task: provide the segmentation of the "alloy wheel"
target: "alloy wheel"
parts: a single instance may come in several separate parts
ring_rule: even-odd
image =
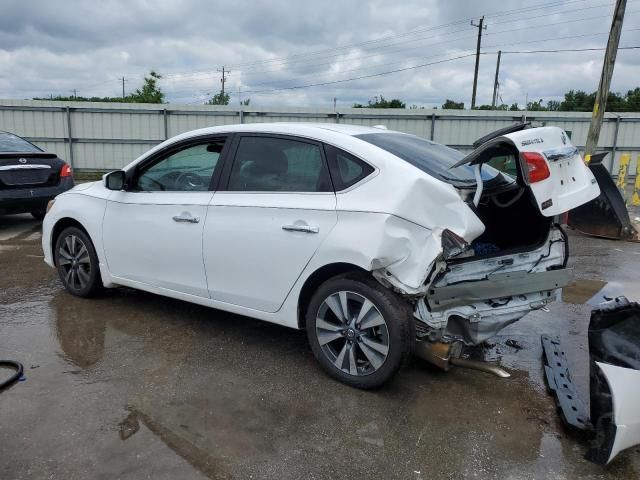
[[[320,306],[316,319],[316,336],[323,353],[337,369],[354,376],[362,376],[371,374],[381,368],[389,354],[389,333],[385,319],[376,306],[369,300],[361,294],[350,291],[339,291],[326,298]]]
[[[90,279],[91,268],[89,252],[84,242],[77,236],[72,234],[65,237],[59,248],[58,255],[59,253],[58,264],[64,271],[64,280],[67,285],[73,289],[78,290],[84,289],[87,285]]]

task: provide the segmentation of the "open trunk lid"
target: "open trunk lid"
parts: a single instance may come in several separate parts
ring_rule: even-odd
[[[479,140],[480,144],[475,150],[454,165],[452,169],[465,164],[473,166],[480,170],[482,165],[498,157],[512,156],[516,169],[518,183],[531,191],[541,214],[550,217],[566,212],[595,198],[601,193],[596,180],[584,162],[578,150],[571,142],[564,130],[557,127],[526,128],[523,124],[518,130],[496,136],[488,136]],[[478,182],[478,189],[482,189],[482,182]],[[477,178],[482,179],[479,171]]]

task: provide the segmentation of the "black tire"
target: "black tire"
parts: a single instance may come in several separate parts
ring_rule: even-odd
[[[94,295],[99,292],[102,288],[98,259],[92,242],[88,235],[82,230],[76,227],[66,227],[56,239],[54,250],[54,258],[60,279],[67,291],[73,295],[86,298]],[[79,245],[85,246],[85,252]],[[74,249],[70,248],[70,244],[74,245]],[[70,253],[77,253],[77,255],[70,255]]]
[[[369,275],[361,274],[352,274],[332,278],[323,283],[313,295],[306,311],[306,326],[307,336],[314,355],[322,368],[332,377],[348,385],[363,389],[377,388],[390,381],[411,356],[415,339],[411,310],[408,304],[392,291],[384,287]],[[361,323],[362,329],[354,328],[356,340],[349,340],[354,332],[340,331],[341,337],[326,343],[327,337],[333,337],[337,334],[333,329],[329,331],[324,328],[327,323],[317,319],[334,315],[335,310],[329,307],[330,299],[340,298],[341,292],[345,292],[349,297],[348,304],[357,306],[362,297],[372,303],[376,310],[373,315],[382,316],[385,325],[366,329],[364,318]],[[376,340],[376,345],[381,345],[386,340],[387,353],[381,365],[375,366],[373,360],[366,366],[371,354],[371,340]],[[347,305],[348,316],[353,317],[353,325],[357,325],[355,317],[360,314],[348,311],[354,308]],[[331,323],[331,327],[340,326],[340,320],[335,314],[335,323]],[[346,358],[354,348],[355,362],[351,363],[351,358]],[[349,354],[341,354],[345,344]],[[324,345],[321,346],[319,335],[323,336]],[[368,343],[362,345],[364,335]],[[369,335],[380,335],[373,338]]]
[[[44,219],[46,212],[44,209],[37,209],[39,210],[34,210],[30,211],[30,213],[36,220],[40,220],[40,221]]]

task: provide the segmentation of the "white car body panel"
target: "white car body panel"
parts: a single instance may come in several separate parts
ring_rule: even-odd
[[[535,152],[543,154],[551,174],[548,178],[530,185],[541,213],[545,216],[550,217],[564,213],[597,197],[600,193],[599,187],[592,173],[586,166],[578,151],[573,145],[563,129],[556,127],[541,127],[533,129],[527,129],[505,135],[505,137],[513,141],[520,152]],[[553,204],[545,208],[545,201]]]
[[[185,133],[161,143],[124,168],[129,171],[146,158],[179,141],[218,134],[249,132],[299,136],[330,144],[363,159],[374,168],[374,173],[344,191],[330,194],[317,193],[183,192],[111,192],[100,182],[75,188],[57,197],[43,224],[43,246],[46,262],[53,267],[51,237],[53,228],[60,219],[72,218],[85,227],[96,248],[103,282],[107,287],[124,285],[297,328],[299,295],[307,279],[320,268],[333,264],[349,264],[371,272],[382,283],[408,296],[425,296],[429,285],[426,281],[441,265],[441,235],[446,228],[470,242],[482,234],[485,227],[454,187],[435,178],[386,151],[353,136],[358,134],[385,132],[375,128],[329,124],[275,124],[236,125],[208,128]],[[284,231],[282,226],[298,222],[318,227],[318,234]],[[172,217],[185,212],[201,219],[197,224],[173,222]],[[523,315],[531,309],[517,310]]]
[[[607,464],[621,451],[636,445],[640,444],[640,370],[631,369],[604,363],[596,362],[606,378],[612,396],[613,412],[613,422],[616,427],[616,435]]]
[[[203,265],[202,236],[209,204],[214,192],[133,192],[115,191],[109,196],[103,222],[102,232],[105,258],[110,274],[116,283],[123,279],[208,298],[207,282]],[[175,222],[173,217],[188,216],[198,219],[198,223]]]
[[[335,193],[251,193],[226,191],[216,192],[208,208],[207,220],[202,241],[204,245],[204,263],[211,298],[217,301],[272,313],[280,309],[288,293],[318,248],[331,232],[337,221]],[[290,230],[284,230],[290,226],[315,228],[316,233]],[[229,252],[242,252],[235,255]]]

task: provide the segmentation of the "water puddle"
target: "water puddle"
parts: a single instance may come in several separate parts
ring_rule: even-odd
[[[617,282],[606,282],[601,280],[585,279],[576,279],[569,286],[562,288],[562,301],[566,303],[576,304],[580,305],[585,304],[596,307],[603,302],[621,296],[625,296],[631,301],[636,301],[640,299],[640,287],[636,284],[624,284]]]

